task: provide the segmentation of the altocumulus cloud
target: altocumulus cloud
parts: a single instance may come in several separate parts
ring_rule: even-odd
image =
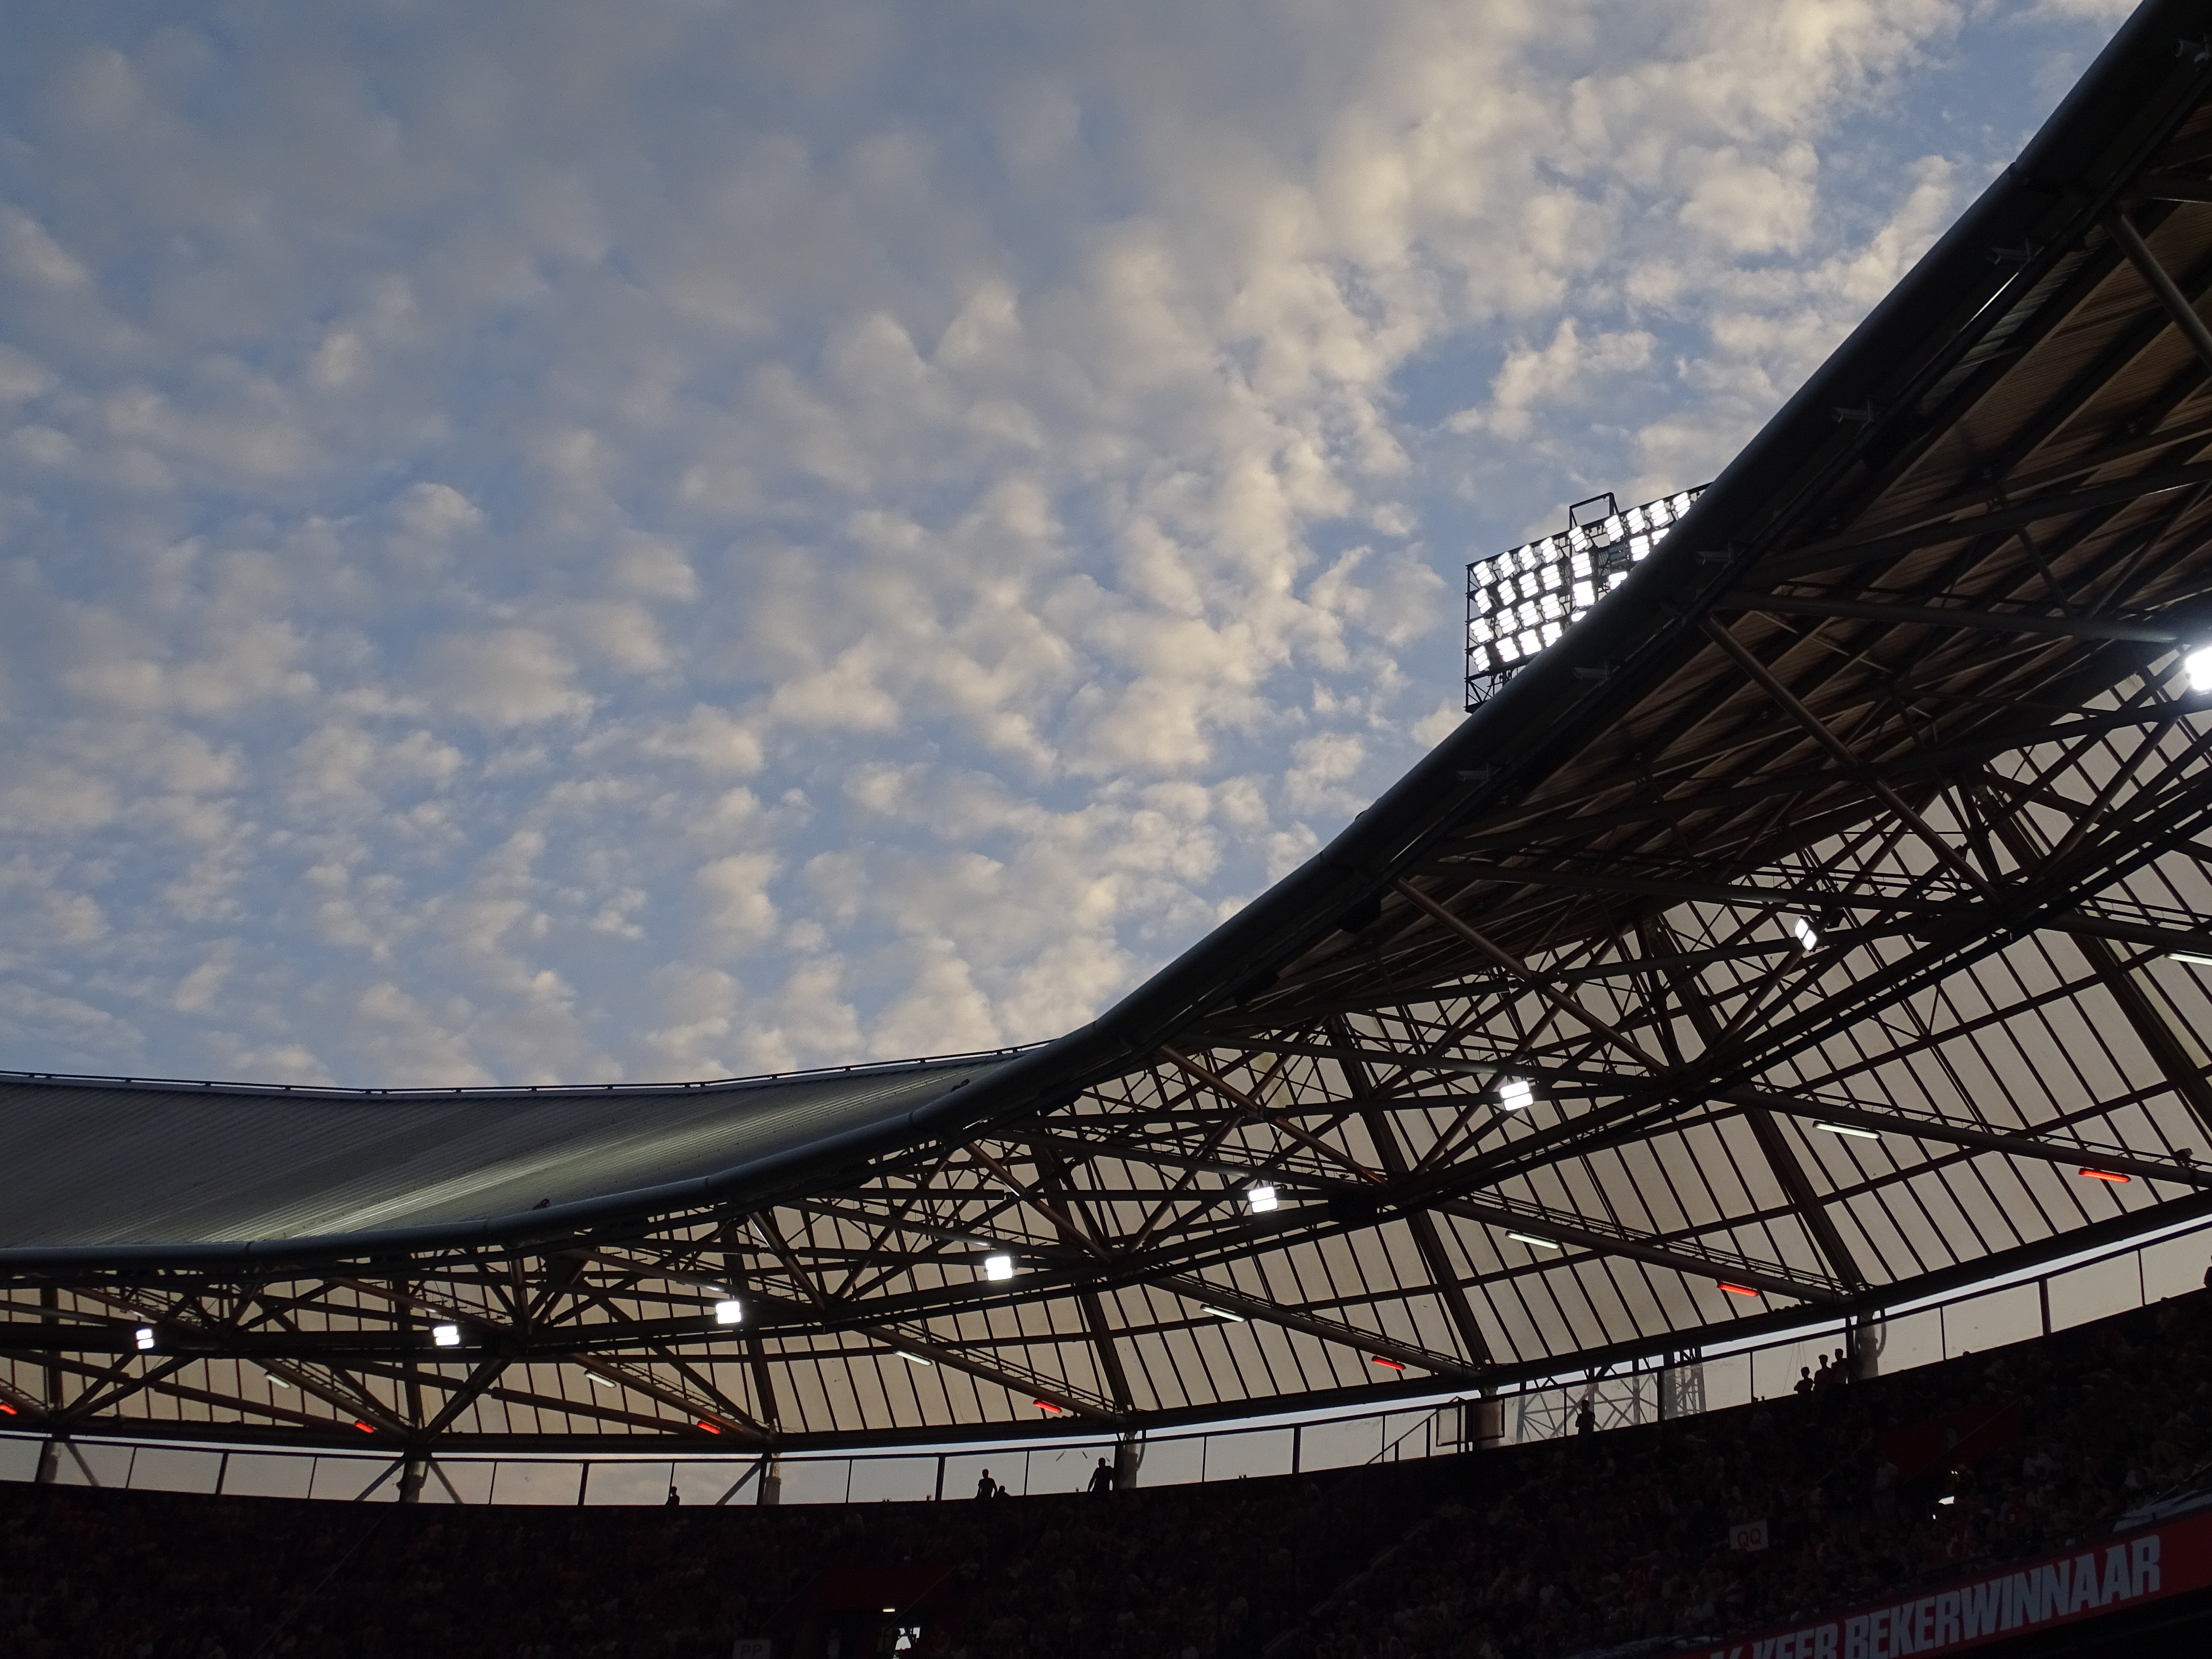
[[[0,1064],[398,1084],[706,1074],[1033,1039],[1079,1021],[1304,855],[1455,720],[1456,569],[1597,488],[1652,494],[1707,477],[2014,149],[2118,18],[2089,0],[1485,0],[1103,7],[524,3],[289,5],[19,8],[0,90]]]

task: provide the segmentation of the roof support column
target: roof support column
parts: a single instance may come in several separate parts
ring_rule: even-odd
[[[1437,1292],[1452,1322],[1467,1358],[1479,1366],[1495,1362],[1431,1212],[1415,1206],[1401,1212]],[[1344,1075],[1349,1093],[1361,1105],[1361,1116],[1380,1161],[1395,1182],[1409,1174],[1409,1164],[1389,1114],[1371,1105],[1372,1085],[1363,1061],[1346,1052],[1335,1062]],[[1348,1051],[1358,1047],[1340,1018],[1328,1023],[1333,1036]]]
[[[2100,938],[2075,934],[2069,936],[2090,968],[2108,989],[2150,1056],[2202,1129],[2212,1137],[2212,1085],[2208,1085],[2203,1061],[2191,1054],[2183,1036],[2174,1030],[2159,1007],[2120,960],[2111,945]]]
[[[2152,289],[2207,368],[2212,370],[2212,332],[2167,271],[2161,266],[2124,212],[2114,212],[2106,222],[2106,228]]]
[[[1762,1155],[1832,1274],[1853,1290],[1864,1289],[1867,1282],[1847,1245],[1771,1112],[1759,1104],[1741,1103]],[[1680,970],[1670,963],[1661,970],[1711,1054],[1721,1036],[1698,984],[1685,985]],[[1653,915],[1638,928],[1647,951],[1656,939],[1664,940],[1668,956],[1680,954],[1680,942],[1662,915]]]

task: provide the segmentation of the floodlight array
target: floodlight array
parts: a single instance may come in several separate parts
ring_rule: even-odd
[[[1702,486],[1610,514],[1587,525],[1571,522],[1568,530],[1468,565],[1467,665],[1469,678],[1507,673],[1553,643],[1658,544],[1701,492]]]

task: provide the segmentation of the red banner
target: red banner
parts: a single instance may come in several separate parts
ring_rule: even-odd
[[[1905,1656],[1957,1653],[2035,1631],[2075,1623],[2212,1584],[2212,1509],[2148,1528],[1891,1602],[1861,1607],[1802,1628],[1763,1634],[1708,1650],[1705,1659],[1904,1659]]]

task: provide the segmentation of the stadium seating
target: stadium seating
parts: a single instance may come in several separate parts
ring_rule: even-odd
[[[253,1655],[725,1656],[738,1640],[767,1639],[775,1659],[858,1659],[875,1652],[1080,1658],[1539,1659],[1658,1638],[1748,1632],[2056,1547],[2202,1478],[2212,1415],[2212,1310],[2197,1295],[2039,1341],[1814,1395],[1542,1444],[1370,1468],[1123,1493],[865,1505],[668,1510],[368,1505],[12,1485],[0,1487],[0,1651],[15,1659],[248,1659]],[[1765,1522],[1765,1549],[1730,1549],[1732,1527]]]

